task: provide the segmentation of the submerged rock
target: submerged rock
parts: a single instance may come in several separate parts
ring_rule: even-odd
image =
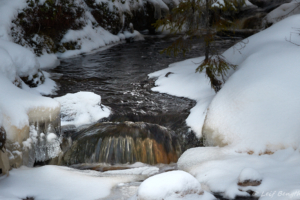
[[[181,153],[181,148],[177,139],[172,131],[164,127],[158,125],[141,122],[125,122],[123,123],[98,123],[73,135],[72,138],[74,142],[72,146],[65,152],[59,164],[64,165],[69,165],[81,163],[108,163],[112,164],[123,163],[130,163],[141,162],[151,164],[163,163],[168,164],[177,161]]]

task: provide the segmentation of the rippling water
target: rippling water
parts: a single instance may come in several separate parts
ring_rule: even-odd
[[[79,91],[90,91],[95,93],[101,95],[103,104],[112,108],[113,114],[108,121],[142,121],[161,125],[173,129],[178,135],[182,137],[182,150],[192,147],[202,145],[195,137],[193,133],[189,132],[185,124],[185,120],[189,114],[189,110],[195,105],[194,101],[184,98],[180,98],[160,93],[152,92],[151,89],[154,85],[154,80],[148,79],[147,75],[152,72],[168,67],[169,64],[193,57],[196,57],[204,55],[203,41],[199,39],[194,39],[191,53],[187,53],[185,57],[179,56],[175,58],[164,54],[160,54],[160,51],[170,45],[174,40],[174,38],[158,38],[146,37],[146,41],[119,44],[105,50],[83,55],[76,57],[62,60],[60,66],[50,71],[54,76],[54,80],[60,84],[60,89],[55,96],[61,96],[67,93],[75,93]],[[236,41],[230,40],[225,40],[214,43],[222,51],[231,46]]]

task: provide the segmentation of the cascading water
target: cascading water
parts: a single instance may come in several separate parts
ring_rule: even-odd
[[[73,137],[74,143],[65,153],[60,164],[72,165],[82,163],[108,163],[112,164],[141,162],[151,164],[163,163],[168,164],[173,162],[177,162],[177,160],[181,154],[181,148],[177,139],[172,131],[164,127],[158,125],[141,122],[134,123],[132,122],[125,122],[123,123],[98,123],[86,129],[81,131],[74,136]]]

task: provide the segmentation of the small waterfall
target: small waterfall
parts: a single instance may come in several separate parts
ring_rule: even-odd
[[[81,131],[73,136],[73,144],[65,153],[60,164],[65,165],[69,165],[83,163],[100,163],[119,164],[141,162],[151,164],[163,163],[168,164],[173,162],[177,162],[177,160],[181,154],[181,148],[177,139],[172,131],[164,127],[158,125],[141,122],[125,122],[123,123],[98,123],[86,129]]]

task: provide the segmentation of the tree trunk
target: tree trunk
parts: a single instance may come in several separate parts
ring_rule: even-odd
[[[209,60],[210,48],[210,35],[209,20],[209,16],[210,0],[206,0],[205,17],[205,24],[206,34],[204,38],[205,42],[205,61],[207,62]]]

